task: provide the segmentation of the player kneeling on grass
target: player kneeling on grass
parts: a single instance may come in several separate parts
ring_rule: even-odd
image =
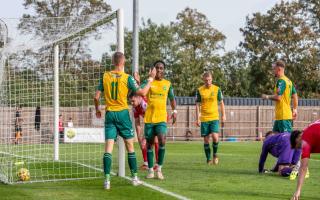
[[[124,72],[125,60],[124,54],[120,52],[113,53],[112,61],[115,67],[113,71],[108,71],[104,73],[98,87],[94,98],[94,102],[96,111],[96,117],[101,119],[101,112],[99,108],[99,101],[102,92],[104,95],[106,104],[105,109],[106,109],[105,124],[105,152],[103,158],[103,164],[105,176],[104,189],[110,189],[110,176],[112,157],[113,145],[118,133],[124,140],[128,154],[128,161],[132,177],[132,184],[136,186],[141,183],[137,176],[137,169],[136,156],[134,150],[134,132],[132,128],[132,124],[130,119],[127,102],[127,98],[129,90],[139,95],[145,96],[150,87],[156,72],[155,70],[149,72],[149,77],[150,76],[143,89],[140,89],[133,77]]]
[[[291,149],[290,140],[290,133],[287,132],[283,133],[275,133],[271,131],[266,133],[265,139],[263,143],[262,150],[260,157],[259,164],[259,173],[266,173],[269,171],[264,169],[264,165],[267,158],[268,154],[269,153],[278,159],[276,164],[272,171],[277,172],[282,176],[286,177],[290,175],[292,171],[297,171],[299,166],[297,165],[300,158],[300,151],[299,149],[295,150]]]
[[[304,132],[296,131],[292,132],[291,137],[290,139],[292,148],[299,149],[297,148],[302,148],[301,163],[301,165],[299,171],[297,186],[296,190],[292,198],[292,200],[299,200],[303,183],[307,173],[308,173],[308,163],[310,158],[310,154],[313,153],[320,153],[320,120],[317,121],[311,124],[306,128],[302,131]]]
[[[218,164],[218,158],[217,154],[219,141],[219,115],[218,106],[220,102],[220,108],[222,115],[222,121],[226,120],[225,116],[225,112],[222,92],[218,86],[212,84],[212,74],[209,72],[205,72],[202,77],[204,85],[198,88],[196,98],[196,113],[197,123],[196,121],[197,126],[201,126],[201,135],[204,139],[204,149],[208,165],[209,164]],[[209,143],[210,141],[211,136],[213,141],[212,143],[213,151],[213,162],[211,156],[211,151]]]
[[[176,120],[177,111],[175,110],[176,106],[173,90],[172,86],[170,81],[164,79],[165,63],[162,61],[156,61],[154,64],[154,69],[156,69],[156,73],[155,80],[151,83],[151,87],[147,95],[147,101],[148,103],[144,118],[145,126],[144,133],[145,131],[145,137],[147,141],[147,154],[148,166],[149,170],[146,178],[154,178],[154,165],[153,160],[154,154],[152,148],[154,144],[154,138],[157,137],[159,142],[158,159],[157,163],[158,167],[156,171],[157,178],[161,180],[165,178],[162,173],[162,167],[164,160],[165,151],[165,147],[167,128],[167,98],[169,98],[171,107],[173,111],[172,113],[173,125]],[[144,87],[145,83],[143,83],[141,87]]]
[[[147,150],[146,140],[143,135],[140,121],[140,117],[144,118],[145,113],[147,106],[147,102],[146,98],[140,96],[133,93],[131,93],[130,97],[130,101],[133,108],[134,119],[135,121],[135,126],[139,144],[142,152],[144,162],[142,166],[139,168],[146,170],[148,169]],[[158,162],[158,150],[159,148],[158,141],[157,137],[155,137],[154,144],[155,148],[156,162]]]

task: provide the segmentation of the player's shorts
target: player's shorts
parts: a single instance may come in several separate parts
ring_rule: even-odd
[[[145,123],[144,134],[145,132],[145,138],[148,140],[152,138],[152,136],[160,134],[162,134],[166,135],[167,131],[167,123],[165,122],[162,122],[158,123]]]
[[[16,125],[15,127],[15,131],[18,132],[22,132],[22,127],[20,125]]]
[[[109,139],[113,139],[115,140],[117,136],[118,132],[120,136],[125,139],[130,139],[134,137],[134,132],[132,126],[132,124],[128,110],[123,110],[121,111],[108,111],[106,112],[105,121],[105,140]]]
[[[219,133],[220,129],[220,125],[219,120],[212,120],[214,121],[201,122],[201,137],[203,137],[207,136],[212,133]]]
[[[273,132],[283,133],[284,132],[292,132],[292,128],[293,124],[292,120],[275,120],[274,123],[273,128]]]

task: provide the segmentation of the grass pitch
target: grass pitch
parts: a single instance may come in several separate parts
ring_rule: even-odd
[[[143,181],[155,185],[164,189],[192,199],[247,200],[266,200],[289,199],[295,190],[296,182],[279,176],[275,174],[258,174],[257,169],[261,146],[261,142],[220,142],[219,151],[220,162],[218,166],[207,166],[205,160],[203,149],[203,144],[200,142],[169,142],[166,147],[166,157],[163,169],[165,181],[153,180],[145,180],[146,171],[139,171],[139,175]],[[174,199],[174,198],[142,186],[132,187],[129,181],[116,177],[112,177],[111,190],[107,191],[103,190],[103,179],[53,182],[11,185],[0,184],[0,199],[10,200],[21,199],[45,199],[49,200],[54,199],[60,200],[67,199]],[[320,200],[320,155],[314,155],[311,160],[309,169],[310,173],[310,178],[306,180],[303,189],[301,199],[312,200]],[[265,168],[271,168],[276,160],[269,155]],[[142,164],[141,157],[141,153],[136,143],[138,160],[138,164]],[[102,160],[102,155],[96,155],[98,160]],[[116,153],[114,153],[114,158],[116,161]]]

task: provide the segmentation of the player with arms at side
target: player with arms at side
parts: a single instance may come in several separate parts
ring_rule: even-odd
[[[204,149],[207,161],[207,164],[211,165],[212,164],[218,164],[219,160],[217,155],[219,140],[219,115],[218,106],[220,102],[220,108],[222,115],[221,117],[222,121],[226,121],[225,111],[222,92],[218,86],[212,84],[212,74],[209,72],[205,72],[202,76],[203,81],[204,85],[198,88],[196,96],[196,115],[197,123],[196,121],[197,126],[201,126],[201,135],[204,139]],[[213,161],[211,158],[211,151],[209,143],[210,141],[210,137],[212,137],[213,155]]]
[[[130,96],[130,101],[133,108],[134,119],[135,121],[135,126],[139,144],[142,152],[144,162],[142,166],[139,168],[146,170],[148,169],[147,150],[146,140],[142,131],[141,123],[140,118],[144,119],[145,112],[147,107],[147,101],[145,97],[142,97],[133,93]],[[158,152],[159,146],[158,141],[156,136],[155,139],[154,144],[155,148],[156,162],[158,162]],[[156,168],[157,167],[153,168],[156,169]],[[136,77],[135,78],[137,81]]]
[[[170,81],[164,79],[165,63],[159,60],[154,63],[154,69],[156,69],[156,75],[155,80],[151,83],[151,87],[147,95],[147,101],[148,103],[146,111],[144,120],[145,124],[145,137],[147,141],[147,151],[148,169],[149,167],[147,178],[154,178],[154,165],[153,160],[154,154],[152,148],[154,144],[154,138],[157,137],[159,143],[158,158],[156,174],[158,179],[163,180],[164,178],[162,171],[162,167],[164,160],[165,152],[165,148],[167,128],[167,100],[169,97],[171,107],[173,111],[170,117],[173,119],[172,123],[174,124],[176,120],[177,113],[176,108],[176,102],[174,96],[173,89]],[[145,83],[141,85],[144,87]]]
[[[96,111],[96,117],[101,119],[101,112],[99,108],[99,102],[101,94],[103,92],[106,104],[105,129],[105,152],[103,158],[103,164],[105,177],[104,188],[106,189],[110,189],[110,176],[112,157],[113,146],[118,133],[124,140],[126,148],[128,152],[128,162],[132,177],[132,184],[135,186],[141,183],[137,176],[137,169],[136,156],[134,150],[134,133],[128,109],[127,100],[129,90],[143,96],[147,93],[155,76],[155,70],[150,71],[148,80],[143,89],[140,89],[133,77],[124,72],[125,60],[124,54],[120,52],[113,53],[112,62],[115,67],[113,71],[106,71],[101,79],[94,98],[94,102]]]
[[[273,95],[262,94],[262,99],[269,99],[275,102],[275,119],[273,127],[273,132],[283,133],[284,132],[292,132],[292,124],[294,123],[291,121],[297,117],[298,98],[296,90],[292,82],[289,78],[285,76],[284,71],[285,73],[285,63],[280,60],[272,64],[274,75],[278,79],[275,86]],[[291,112],[291,99],[293,99],[293,109]]]

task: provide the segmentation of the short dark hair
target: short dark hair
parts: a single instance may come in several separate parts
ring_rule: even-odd
[[[291,147],[292,149],[296,147],[296,140],[300,135],[302,132],[299,130],[295,130],[291,133],[290,138]]]
[[[274,66],[285,68],[285,62],[281,60],[277,60],[277,61],[273,63],[273,67]]]
[[[130,99],[134,97],[135,96],[139,96],[134,92],[130,92],[128,96],[129,98]]]
[[[153,65],[155,68],[156,64],[160,63],[163,64],[164,67],[166,67],[166,66],[165,62],[161,60],[157,60],[156,63],[155,61]]]
[[[124,54],[121,52],[115,52],[112,57],[112,61],[115,66],[116,64],[116,66],[120,64],[121,60],[125,58]]]
[[[268,131],[267,133],[266,131],[265,138],[274,133],[272,132],[274,131]]]

